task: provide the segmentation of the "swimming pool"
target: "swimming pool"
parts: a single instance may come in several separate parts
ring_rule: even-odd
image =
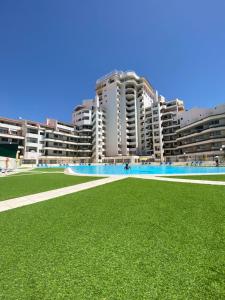
[[[128,170],[124,170],[124,165],[90,165],[92,166],[84,165],[77,166],[69,167],[76,173],[82,174],[103,175],[139,175],[172,174],[199,174],[214,173],[218,174],[221,173],[225,173],[225,167],[202,167],[180,166],[168,166],[164,165],[160,166],[142,165],[129,165],[132,167]]]

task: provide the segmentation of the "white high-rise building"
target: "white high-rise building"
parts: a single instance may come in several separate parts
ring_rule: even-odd
[[[105,155],[108,157],[123,156],[138,155],[145,154],[144,146],[144,142],[141,138],[141,134],[143,126],[145,109],[151,106],[155,98],[154,90],[148,81],[144,78],[138,76],[134,71],[123,72],[119,71],[115,71],[97,80],[96,85],[96,96],[99,102],[99,108],[104,110],[106,121],[106,128],[105,132],[106,136],[106,140]]]
[[[96,99],[96,105],[92,112],[92,122],[93,126],[92,137],[92,158],[93,162],[102,162],[102,160],[106,155],[106,116],[105,111],[104,109],[99,107],[99,101],[97,96]]]
[[[173,156],[175,152],[173,151],[176,146],[175,140],[175,130],[179,128],[178,113],[184,110],[183,105],[183,101],[177,99],[167,102],[164,97],[160,95],[144,77],[139,77],[135,72],[131,71],[124,72],[120,71],[114,71],[97,80],[96,85],[96,95],[94,100],[84,101],[83,104],[76,107],[73,114],[73,121],[76,126],[83,126],[85,119],[92,128],[92,159],[96,162],[103,162],[105,157],[109,161],[119,157],[124,158],[134,156],[147,156],[152,159],[159,161],[164,161],[165,155]]]

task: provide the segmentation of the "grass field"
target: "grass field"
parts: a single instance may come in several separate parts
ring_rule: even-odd
[[[32,173],[33,171],[38,172],[64,172],[64,169],[66,168],[53,167],[51,168],[38,168],[32,169]]]
[[[53,174],[49,173],[39,174],[37,171],[37,174],[27,173],[23,173],[0,178],[0,201],[21,196],[23,196],[55,189],[77,184],[93,180],[100,179],[96,177],[76,176],[70,176],[58,173]]]
[[[201,180],[218,181],[225,181],[225,174],[219,174],[217,175],[192,175],[184,176],[186,175],[178,176],[168,176],[171,178],[186,179],[197,180]]]
[[[6,212],[0,214],[1,245],[0,250],[0,299],[127,299],[131,300],[150,299],[224,299],[225,291],[225,187],[164,182],[130,178],[81,192]]]

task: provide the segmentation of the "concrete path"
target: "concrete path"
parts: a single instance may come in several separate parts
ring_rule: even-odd
[[[0,212],[2,212],[16,208],[28,205],[35,203],[44,201],[62,196],[69,194],[75,193],[81,191],[99,186],[116,181],[128,178],[134,178],[156,180],[161,181],[176,182],[196,184],[205,184],[210,185],[225,186],[225,182],[219,181],[200,180],[182,179],[175,178],[161,177],[150,175],[140,175],[126,176],[120,175],[122,176],[114,176],[96,180],[63,188],[57,189],[35,194],[24,196],[3,201],[0,201]],[[41,173],[36,172],[39,174]],[[62,172],[59,173],[63,174]],[[21,175],[16,175],[19,176]]]
[[[147,179],[163,181],[175,182],[186,183],[198,184],[213,185],[225,186],[225,181],[218,181],[200,180],[182,179],[175,178],[161,177],[149,175],[137,175],[133,176],[133,177],[141,179]]]
[[[117,176],[119,177],[109,177],[88,182],[71,186],[63,188],[48,191],[40,193],[24,196],[7,200],[3,201],[0,201],[0,212],[2,212],[16,208],[28,205],[39,202],[45,201],[51,199],[69,194],[75,193],[81,191],[99,186],[126,178],[127,177],[121,176]]]

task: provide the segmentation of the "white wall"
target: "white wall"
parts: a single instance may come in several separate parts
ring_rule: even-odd
[[[200,120],[208,116],[225,113],[225,104],[221,104],[223,105],[219,105],[213,108],[193,108],[187,111],[180,113],[179,115],[181,127],[183,127],[190,124]]]
[[[181,127],[183,127],[199,120],[209,115],[211,111],[211,109],[199,108],[193,108],[189,110],[181,113],[179,114],[180,122]]]
[[[12,158],[9,158],[8,163],[8,168],[11,169],[15,169],[17,166],[16,159]],[[1,168],[5,169],[6,167],[6,157],[4,157],[0,156],[0,168]]]
[[[126,116],[126,104],[125,91],[125,87],[123,84],[120,90],[121,94],[121,99],[120,103],[121,111],[120,115],[121,119],[121,125],[122,123],[121,130],[121,145],[122,155],[126,156],[128,154],[127,147],[127,134],[126,129],[127,131],[126,123],[127,125]]]
[[[116,102],[117,95],[117,91],[116,82],[112,83],[107,86],[107,90],[104,92],[103,90],[103,97],[104,101],[102,105],[106,112],[106,120],[107,124],[106,129],[106,155],[109,156],[114,156],[118,155],[118,133],[117,112],[117,100]]]

